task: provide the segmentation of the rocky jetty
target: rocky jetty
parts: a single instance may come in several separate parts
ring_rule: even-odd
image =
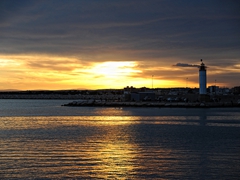
[[[90,99],[92,100],[88,100],[74,101],[67,104],[61,105],[64,106],[83,106],[102,107],[160,107],[173,107],[196,108],[202,108],[221,107],[240,107],[240,105],[239,103],[217,102],[188,102],[154,102],[156,101],[150,102],[134,102],[114,101],[106,101],[96,100]]]

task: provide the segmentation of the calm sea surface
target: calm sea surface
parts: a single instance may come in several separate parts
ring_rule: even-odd
[[[66,107],[60,106],[72,100],[0,100],[0,179],[239,179],[240,175],[240,108],[213,108],[209,109],[181,108],[116,108],[82,107]]]

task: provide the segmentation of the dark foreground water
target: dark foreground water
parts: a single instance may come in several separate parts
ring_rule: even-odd
[[[179,108],[111,108],[77,107],[61,107],[60,105],[70,101],[52,100],[0,100],[0,179],[239,179],[240,175],[240,108],[189,109]]]

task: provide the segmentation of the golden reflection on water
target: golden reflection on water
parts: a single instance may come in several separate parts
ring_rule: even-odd
[[[143,123],[152,124],[169,124],[174,125],[180,124],[185,125],[183,124],[199,125],[199,116],[186,117],[180,116],[179,117],[173,116],[50,116],[46,118],[41,116],[37,116],[35,117],[0,117],[0,129],[27,129],[32,128],[30,129],[45,128],[52,128],[62,126],[77,126],[82,125],[80,126],[105,125],[126,125]]]
[[[214,126],[214,121],[205,116],[135,116],[130,114],[122,113],[121,109],[112,110],[112,115],[107,115],[110,110],[100,111],[94,116],[76,116],[20,117],[0,117],[0,153],[0,174],[4,174],[4,178],[16,178],[27,179],[31,177],[46,178],[70,178],[93,179],[141,179],[150,178],[169,179],[179,177],[198,177],[191,174],[202,168],[205,172],[205,161],[209,161],[208,154],[202,153],[208,150],[214,158],[214,161],[220,161],[222,154],[215,154],[211,150],[211,143],[207,144],[210,148],[198,142],[200,141],[206,142],[194,130],[199,133],[201,129],[196,126],[207,126],[210,120]],[[230,162],[234,160],[234,150],[232,155],[228,157]],[[218,122],[222,120],[220,117],[211,117]],[[213,137],[217,137],[218,133],[213,133]],[[225,169],[229,166],[222,163]],[[180,126],[171,126],[173,125],[182,125]]]
[[[130,142],[131,138],[126,126],[132,120],[127,117],[119,117],[117,121],[115,116],[86,116],[82,117],[8,117],[0,118],[0,126],[2,130],[7,130],[14,133],[19,135],[9,140],[1,140],[1,154],[0,159],[6,163],[8,168],[4,171],[10,174],[14,171],[22,176],[15,175],[22,178],[29,176],[29,172],[34,172],[38,171],[38,175],[44,174],[50,178],[59,177],[59,173],[67,177],[79,177],[86,178],[92,177],[117,179],[127,177],[128,172],[133,168],[132,162],[134,161],[137,147],[136,144]],[[88,129],[92,128],[98,132],[87,132]],[[12,172],[10,167],[14,167]],[[82,129],[86,132],[81,132]]]
[[[15,173],[15,178],[27,178],[36,173],[41,178],[48,178],[71,177],[110,179],[133,179],[139,170],[143,175],[146,168],[149,168],[151,173],[157,173],[160,166],[166,166],[165,160],[169,150],[165,148],[158,147],[157,150],[150,147],[146,149],[139,148],[139,137],[129,125],[134,121],[138,120],[138,117],[132,117],[132,119],[127,116],[118,117],[117,121],[115,116],[106,116],[96,117],[85,116],[83,117],[23,117],[1,118],[1,125],[6,124],[0,128],[10,131],[10,138],[5,140],[1,139],[1,146],[0,151],[2,152],[0,159],[5,165],[6,178],[10,177]],[[156,159],[161,159],[161,165]]]
[[[98,140],[92,142],[93,143],[96,150],[95,153],[95,158],[100,162],[100,166],[93,166],[93,170],[94,172],[98,172],[97,175],[98,178],[102,178],[106,179],[110,178],[112,179],[127,178],[133,167],[133,162],[137,159],[136,154],[137,154],[136,150],[138,149],[136,144],[135,144],[130,141],[131,137],[129,137],[129,135],[128,131],[124,131],[122,126],[117,128],[112,128],[105,133],[101,138],[100,143],[96,143],[96,142],[100,142]],[[92,153],[90,153],[90,158],[92,155]]]

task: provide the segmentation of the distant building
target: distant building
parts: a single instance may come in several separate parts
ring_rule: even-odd
[[[154,101],[155,99],[155,92],[150,91],[149,88],[144,87],[140,88],[136,88],[132,86],[128,86],[124,88],[124,100],[127,101]]]
[[[218,94],[219,90],[219,86],[218,86],[212,85],[214,86],[210,86],[208,87],[209,91],[209,92],[211,95]]]
[[[232,89],[233,94],[240,94],[240,86],[237,86],[233,88]]]
[[[136,93],[131,93],[131,101],[154,101],[155,99],[155,93],[153,92],[138,92]]]

